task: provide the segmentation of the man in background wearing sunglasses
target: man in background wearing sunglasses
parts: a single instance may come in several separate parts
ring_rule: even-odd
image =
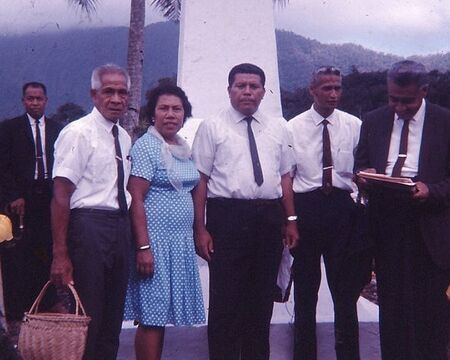
[[[359,177],[358,184],[367,191],[369,198],[369,215],[370,227],[376,246],[375,260],[380,311],[380,340],[383,360],[412,359],[446,360],[450,326],[450,304],[445,293],[450,281],[450,112],[425,100],[428,89],[428,78],[424,65],[407,59],[394,64],[387,73],[387,84],[389,104],[366,115],[362,125],[360,141],[355,159],[355,169],[396,177],[411,178],[416,184],[412,191],[393,190],[374,185],[370,186]]]
[[[316,360],[316,309],[321,276],[321,255],[324,260],[328,283],[334,304],[335,318],[335,347],[338,360],[348,360],[359,359],[358,324],[356,303],[364,283],[368,278],[369,271],[362,271],[358,262],[359,256],[349,257],[348,245],[352,234],[352,220],[355,209],[355,204],[350,194],[354,191],[353,176],[354,154],[358,141],[361,121],[354,116],[336,109],[342,93],[342,78],[340,70],[331,66],[317,69],[313,74],[309,89],[314,102],[311,108],[288,122],[288,127],[292,134],[296,165],[296,170],[293,182],[296,212],[299,218],[298,225],[301,240],[298,247],[292,251],[294,258],[293,270],[294,282],[295,316],[294,359]]]

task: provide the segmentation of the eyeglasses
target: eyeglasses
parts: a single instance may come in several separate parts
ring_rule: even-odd
[[[341,71],[339,68],[332,66],[325,66],[317,69],[314,74],[316,75],[323,74],[330,74],[338,76],[341,76]]]

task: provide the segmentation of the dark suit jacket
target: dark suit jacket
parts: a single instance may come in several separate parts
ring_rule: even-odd
[[[30,196],[35,173],[35,145],[32,130],[27,116],[25,115],[0,122],[0,187],[1,197],[4,202],[8,203],[19,198],[29,198]],[[61,129],[60,125],[50,119],[46,118],[45,142],[47,169],[49,178],[51,180],[54,157],[54,144]]]
[[[419,160],[418,176],[414,180],[424,182],[429,187],[430,195],[421,208],[420,223],[423,237],[433,260],[438,266],[444,269],[450,269],[450,111],[427,102]],[[375,168],[378,173],[385,173],[394,118],[394,112],[385,106],[366,115],[362,124],[360,140],[355,158],[355,171],[367,168]]]

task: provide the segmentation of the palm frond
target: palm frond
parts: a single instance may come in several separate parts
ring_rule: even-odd
[[[164,17],[168,18],[169,20],[178,21],[180,17],[181,9],[181,0],[152,0],[151,5],[158,9],[163,13]],[[289,0],[273,0],[274,3],[282,7],[288,4]],[[90,0],[95,2],[97,0]],[[71,0],[74,1],[76,0]]]
[[[181,0],[152,0],[151,5],[158,9],[163,13],[164,17],[168,18],[169,20],[178,21],[180,17],[181,9]]]
[[[99,0],[68,0],[69,2],[75,6],[77,6],[81,7],[81,9],[89,15],[92,13],[94,13],[96,10],[96,5],[98,1]]]

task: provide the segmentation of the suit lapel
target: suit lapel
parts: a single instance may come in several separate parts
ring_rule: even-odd
[[[385,114],[379,120],[381,123],[379,141],[379,156],[378,163],[376,168],[378,173],[384,174],[386,170],[387,163],[389,151],[391,136],[393,125],[394,115],[392,111],[387,107]]]
[[[419,155],[418,178],[423,178],[423,175],[428,173],[427,168],[427,164],[429,164],[430,155],[433,137],[433,134],[436,134],[438,130],[438,120],[435,115],[432,105],[427,102],[426,107],[421,143]]]
[[[23,114],[25,115],[21,118],[21,126],[25,135],[34,147],[34,139],[31,127],[27,114]]]
[[[45,118],[45,138],[46,143],[45,145],[47,157],[48,162],[49,154],[54,151],[53,150],[53,144],[56,139],[55,138],[55,127],[54,127],[52,122],[46,117]]]

